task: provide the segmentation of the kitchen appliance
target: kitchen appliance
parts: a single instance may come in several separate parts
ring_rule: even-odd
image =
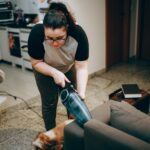
[[[2,1],[4,2],[0,2],[0,24],[9,24],[13,22],[14,20],[13,7],[11,2],[9,1]]]
[[[65,84],[67,85],[63,88],[60,88],[60,97],[62,102],[66,108],[75,118],[77,122],[80,126],[83,126],[84,124],[85,123],[91,119],[92,117],[86,105],[82,100],[74,88],[72,84],[68,83]]]
[[[9,44],[8,42],[9,46],[10,53],[12,56],[19,57],[20,59],[21,55],[20,40],[19,33],[18,32],[8,31],[8,38]]]
[[[21,51],[20,38],[20,29],[18,28],[14,28],[8,27],[7,32],[8,30],[8,43],[10,55],[10,59],[12,63],[13,66],[17,65],[22,66],[23,66],[23,60]]]

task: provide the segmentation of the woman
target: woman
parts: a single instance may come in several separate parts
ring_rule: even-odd
[[[49,12],[45,16],[42,24],[38,24],[34,26],[30,34],[28,41],[28,52],[31,57],[31,61],[34,72],[37,85],[40,92],[41,97],[42,101],[42,113],[44,120],[46,130],[53,128],[56,124],[55,120],[56,116],[56,111],[58,99],[58,86],[64,87],[67,82],[70,82],[75,85],[76,82],[76,88],[78,92],[82,99],[85,99],[85,93],[88,77],[88,67],[89,47],[88,40],[86,35],[84,31],[80,26],[76,24],[75,20],[64,4],[60,2],[54,2],[50,4]]]

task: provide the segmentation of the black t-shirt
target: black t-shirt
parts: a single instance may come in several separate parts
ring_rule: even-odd
[[[28,43],[28,52],[31,57],[35,59],[44,59],[44,56],[45,52],[43,44],[44,40],[44,28],[43,24],[38,24],[33,27],[29,36]],[[82,28],[81,26],[77,25],[72,29],[68,29],[68,35],[72,37],[78,44],[77,43],[77,48],[75,56],[75,60],[80,61],[87,60],[89,56],[89,45],[88,40],[86,34]]]

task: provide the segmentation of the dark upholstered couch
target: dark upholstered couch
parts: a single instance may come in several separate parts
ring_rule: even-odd
[[[64,150],[150,150],[149,134],[150,132],[150,117],[131,106],[128,107],[129,104],[122,104],[118,102],[112,102],[112,103],[109,101],[97,107],[93,110],[91,111],[93,118],[84,125],[84,128],[79,127],[76,123],[75,121],[65,127],[65,132],[64,130],[65,135],[64,142]],[[135,121],[145,120],[149,122],[145,122],[144,130],[142,133],[142,128],[141,126],[139,130],[140,132],[141,130],[141,133],[133,130],[136,129],[137,131],[139,125],[133,124],[137,122]],[[147,137],[141,137],[145,135],[144,131],[145,132],[145,130],[149,131],[147,133],[146,131]],[[123,117],[123,121],[120,122],[121,118],[121,116]],[[133,129],[129,129],[131,125],[131,128],[133,125]],[[126,106],[127,105],[127,109],[123,110]],[[148,138],[144,141],[143,138]],[[118,125],[120,128],[119,130],[117,127]],[[117,119],[118,115],[120,120]],[[142,124],[139,121],[138,124]],[[129,130],[129,133],[125,132]],[[120,108],[120,104],[122,105]],[[116,105],[118,105],[117,107],[116,109]],[[139,117],[138,119],[135,117]],[[119,105],[119,110],[118,108]],[[134,108],[129,108],[132,107]],[[139,135],[142,134],[144,135]]]

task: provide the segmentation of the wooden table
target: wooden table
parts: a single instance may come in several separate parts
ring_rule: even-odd
[[[118,89],[109,95],[109,99],[117,101],[121,101],[123,100],[127,102],[135,107],[145,113],[149,113],[149,107],[150,99],[150,95],[149,93],[142,89],[140,89],[142,96],[141,98],[125,98],[121,89],[122,88]]]

